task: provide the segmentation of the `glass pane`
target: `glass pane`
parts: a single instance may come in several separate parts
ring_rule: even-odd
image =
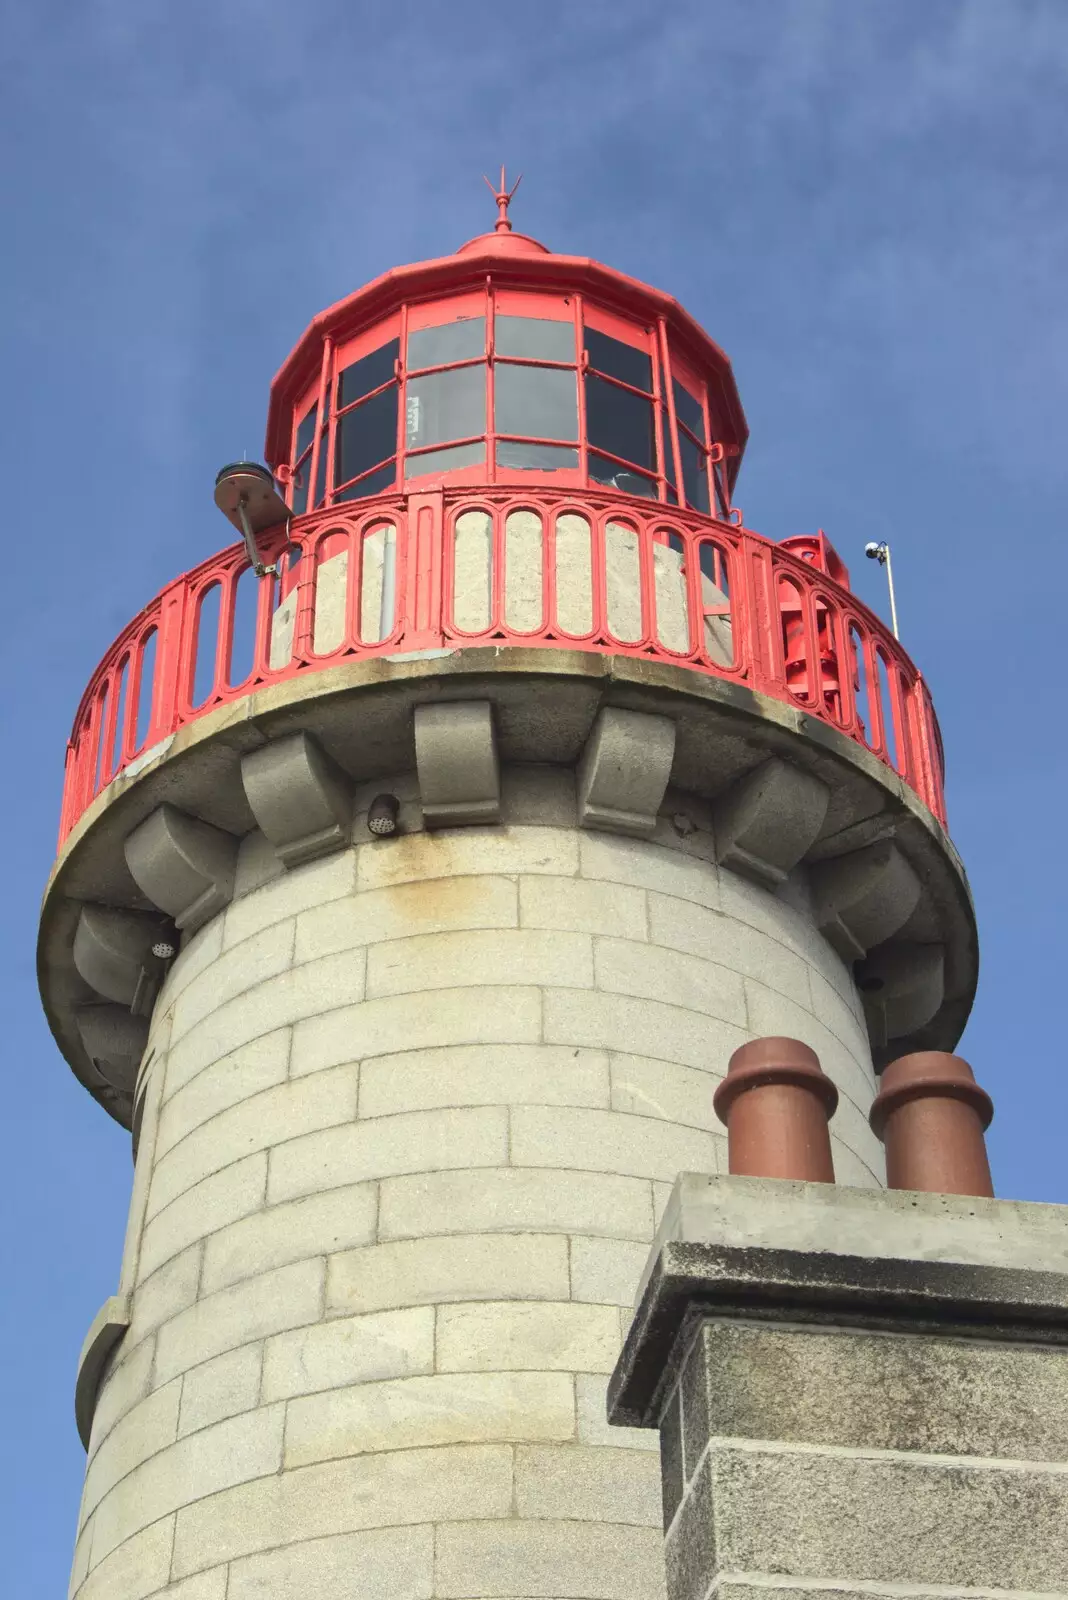
[[[485,431],[486,366],[479,365],[432,374],[409,380],[407,391],[406,437],[408,449],[481,434]]]
[[[336,425],[334,485],[345,483],[394,455],[396,450],[398,389],[395,384],[343,415]]]
[[[617,463],[591,453],[588,458],[588,474],[591,481],[628,493],[656,499],[657,491],[655,482]]]
[[[314,436],[315,422],[317,407],[313,406],[306,414],[298,426],[294,455],[297,460],[309,447]]]
[[[651,402],[605,381],[593,374],[587,374],[585,382],[588,442],[595,448],[606,451],[654,471],[656,466],[653,408]]]
[[[492,613],[492,576],[493,534],[491,517],[483,511],[469,511],[461,514],[456,522],[453,551],[453,623],[457,628],[470,633],[482,632],[489,627]]]
[[[705,467],[705,454],[691,438],[679,429],[679,448],[681,460],[684,491],[688,505],[707,514],[710,508],[707,473]]]
[[[551,368],[497,363],[494,368],[495,388],[495,425],[497,433],[522,435],[561,440],[578,440],[577,388],[575,372]]]
[[[578,468],[578,453],[576,449],[560,446],[519,443],[512,441],[498,441],[496,453],[497,466],[516,469],[552,471],[574,469]]]
[[[292,485],[292,507],[294,514],[302,514],[308,509],[310,482],[311,460],[310,450],[297,465],[294,470]]]
[[[409,332],[407,344],[407,365],[409,370],[445,365],[455,362],[480,357],[485,353],[485,318],[480,316]]]
[[[543,530],[541,517],[530,509],[509,512],[505,527],[505,622],[507,627],[517,632],[532,633],[540,629],[543,618]]]
[[[400,342],[398,337],[351,364],[341,372],[338,378],[337,404],[340,409],[392,380],[395,374],[395,363],[399,358]]]
[[[587,635],[593,628],[593,593],[591,531],[589,521],[575,513],[560,513],[556,523],[556,626],[563,632],[578,636]]]
[[[393,487],[395,483],[396,471],[395,459],[359,480],[348,488],[335,495],[335,501],[343,502],[372,496]]]
[[[497,315],[495,319],[494,345],[496,354],[570,363],[575,362],[575,332],[573,324],[543,319]]]
[[[485,462],[485,444],[483,440],[474,443],[444,448],[405,458],[405,479],[439,473]]]
[[[700,441],[705,442],[704,418],[700,402],[691,395],[689,391],[682,386],[678,380],[674,378],[673,387],[675,408],[677,417]]]
[[[592,367],[646,392],[652,392],[652,366],[650,356],[642,351],[590,328],[585,328],[584,333],[585,347]]]
[[[676,481],[674,453],[671,446],[671,431],[670,416],[666,406],[662,406],[661,421],[664,458],[664,470],[668,488],[668,497],[672,504],[678,504]]]
[[[730,512],[729,501],[726,486],[726,463],[719,463],[714,466],[713,470],[716,498],[716,514],[722,520],[728,520]]]

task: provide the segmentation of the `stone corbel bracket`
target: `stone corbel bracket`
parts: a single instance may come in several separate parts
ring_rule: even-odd
[[[299,731],[246,754],[241,760],[241,776],[245,793],[257,823],[285,867],[290,869],[346,846],[351,839],[353,811],[353,785],[309,732]]]
[[[500,821],[500,785],[499,762],[492,710],[489,700],[416,705],[413,712],[416,762],[424,823],[429,829]]]
[[[653,834],[670,775],[675,752],[676,726],[670,717],[614,707],[601,707],[578,765],[577,792],[579,820],[583,826],[645,838]]]
[[[871,952],[854,970],[864,1008],[866,1023],[873,1046],[884,1046],[925,1026],[936,1014],[944,998],[945,949],[941,943],[926,943],[902,941],[889,943]]]
[[[88,1451],[94,1414],[100,1385],[105,1367],[130,1325],[130,1295],[116,1295],[109,1298],[95,1316],[84,1341],[79,1358],[75,1387],[75,1419],[79,1436],[84,1448]]]
[[[860,850],[815,865],[810,874],[816,925],[845,961],[861,960],[868,951],[890,939],[909,920],[921,896],[921,882],[908,860],[892,841],[885,839]]]
[[[73,963],[79,975],[97,994],[139,1016],[149,1016],[164,970],[164,960],[153,953],[153,946],[167,930],[158,915],[86,903],[81,909],[73,941]]]
[[[133,1093],[139,1067],[147,1045],[149,1022],[147,1017],[133,1015],[126,1007],[116,1004],[79,1006],[76,1015],[77,1028],[86,1052],[107,1084],[125,1097]]]
[[[238,841],[233,835],[185,813],[167,802],[157,807],[125,840],[124,848],[127,865],[137,885],[149,899],[172,917],[177,927],[187,933],[193,933],[228,904],[232,898]]]
[[[713,816],[717,862],[772,889],[779,887],[811,848],[823,825],[830,798],[829,786],[813,774],[773,756],[736,783],[716,803]]]

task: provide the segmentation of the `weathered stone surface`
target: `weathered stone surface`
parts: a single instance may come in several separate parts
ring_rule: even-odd
[[[684,1378],[687,1454],[700,1451],[711,1434],[864,1449],[1056,1462],[1068,1462],[1068,1349],[1003,1344],[936,1335],[747,1326],[727,1321],[708,1321],[688,1360]]]
[[[352,784],[309,733],[301,730],[247,753],[241,760],[242,784],[257,823],[285,866],[291,868],[342,847],[350,841],[352,818]]]
[[[439,1529],[436,1571],[436,1593],[446,1600],[459,1600],[472,1594],[496,1596],[583,1596],[585,1600],[660,1600],[664,1593],[663,1563],[659,1531],[646,1527],[546,1520],[513,1520],[506,1523],[451,1523]]]
[[[179,1514],[174,1541],[174,1575],[179,1576],[251,1554],[326,1536],[369,1528],[459,1521],[467,1527],[473,1519],[505,1519],[511,1516],[513,1449],[506,1445],[457,1446],[415,1449],[365,1455],[273,1474],[186,1505]]]
[[[360,1600],[425,1600],[433,1594],[433,1530],[431,1526],[407,1528],[390,1528],[304,1541],[234,1562],[230,1568],[226,1600],[323,1600],[352,1600],[354,1579],[357,1574]]]
[[[448,1235],[484,1232],[490,1242],[501,1233],[522,1234],[526,1232],[598,1234],[647,1241],[652,1237],[653,1217],[650,1183],[643,1179],[583,1171],[507,1167],[475,1171],[439,1172],[384,1181],[380,1189],[379,1239],[414,1239],[424,1234]]]
[[[671,718],[607,706],[600,710],[577,770],[577,791],[579,820],[585,826],[640,836],[652,834],[671,772],[675,743],[675,725]]]
[[[701,1179],[685,1175],[667,1208],[641,1303],[609,1389],[609,1418],[659,1425],[670,1600],[703,1600],[720,1585],[861,1594],[891,1586],[900,1591],[1066,1593],[1068,1576],[1068,1253],[1063,1208],[944,1196],[864,1192],[767,1180]]]
[[[434,1307],[428,1306],[350,1316],[277,1335],[266,1342],[263,1363],[263,1398],[268,1401],[341,1388],[351,1385],[432,1372],[434,1361]]]
[[[540,1104],[609,1107],[609,1057],[604,1051],[535,1045],[499,1045],[460,1046],[410,1051],[363,1061],[360,1066],[359,1108],[361,1117],[378,1117],[406,1111],[452,1106]]]
[[[72,956],[76,970],[88,985],[107,1000],[116,1002],[139,1015],[148,1015],[163,974],[163,962],[152,954],[152,946],[161,936],[161,919],[149,914],[87,904],[82,907],[74,936]]]
[[[259,1211],[215,1232],[205,1241],[200,1293],[205,1294],[296,1261],[329,1254],[371,1242],[375,1234],[376,1196],[373,1184],[359,1184],[303,1197]]]
[[[194,933],[228,904],[233,894],[237,841],[232,835],[165,803],[152,812],[126,839],[124,847],[127,865],[139,887],[155,905],[170,915],[179,929]]]
[[[126,1096],[133,1094],[138,1071],[148,1040],[149,1027],[146,1017],[131,1014],[128,1006],[116,1004],[93,1004],[79,1007],[76,1013],[76,1023],[81,1040],[87,1054],[100,1074],[110,1086]]]
[[[812,869],[811,880],[816,921],[821,932],[845,960],[858,959],[898,931],[912,914],[920,897],[921,885],[913,868],[897,846],[885,839],[860,850],[820,864]]]
[[[432,1303],[477,1300],[530,1299],[560,1300],[568,1297],[567,1242],[565,1238],[519,1232],[505,1237],[478,1234],[396,1241],[338,1255],[330,1259],[326,1302],[328,1311],[359,1312]]]
[[[619,1322],[616,1307],[517,1300],[503,1303],[483,1302],[439,1307],[436,1338],[436,1365],[442,1371],[493,1371],[510,1370],[607,1372],[614,1366],[619,1344]]]
[[[492,710],[489,701],[418,705],[414,712],[415,749],[424,821],[429,828],[496,821],[500,813],[500,777]]]
[[[712,1462],[717,1560],[726,1568],[880,1583],[904,1583],[1063,1593],[1068,1587],[1068,1474],[1032,1468],[871,1458],[848,1454],[768,1449],[715,1451]]]
[[[715,804],[714,823],[717,858],[721,864],[773,887],[783,882],[814,842],[825,819],[830,795],[829,786],[807,771],[772,757],[731,787]]]
[[[882,1045],[922,1027],[935,1015],[944,997],[944,949],[943,945],[893,941],[869,953],[868,959],[858,965],[857,974],[869,1034],[874,1044]]]
[[[95,1317],[87,1333],[79,1356],[75,1389],[75,1419],[82,1445],[88,1450],[98,1392],[104,1370],[126,1332],[130,1322],[130,1296],[110,1296]]]
[[[660,1483],[655,1459],[648,1454],[622,1449],[599,1449],[575,1445],[521,1445],[516,1453],[516,1507],[520,1517],[573,1520],[660,1527]]]
[[[293,1399],[287,1409],[285,1464],[287,1468],[374,1451],[479,1442],[570,1439],[574,1431],[574,1403],[572,1383],[568,1374],[552,1371],[483,1371],[479,1372],[445,1372],[374,1382]]]
[[[320,1315],[325,1267],[323,1261],[317,1259],[288,1266],[206,1296],[164,1325],[157,1336],[156,1378],[161,1382],[221,1353],[261,1339],[270,1334],[317,1321]]]

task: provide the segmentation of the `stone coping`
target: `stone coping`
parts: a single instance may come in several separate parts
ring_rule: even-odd
[[[608,1389],[608,1417],[614,1425],[658,1427],[663,1396],[669,1391],[697,1322],[707,1316],[951,1333],[955,1336],[1068,1344],[1068,1207],[1032,1203],[687,1173],[677,1180],[638,1291],[636,1314]]]

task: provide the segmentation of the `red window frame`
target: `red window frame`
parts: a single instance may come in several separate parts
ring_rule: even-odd
[[[292,505],[295,478],[301,467],[326,481],[322,507],[337,504],[353,487],[395,461],[394,484],[377,492],[387,493],[409,484],[421,489],[447,478],[448,483],[596,489],[605,487],[590,479],[585,379],[591,370],[603,381],[647,399],[653,408],[656,465],[654,471],[598,446],[594,452],[648,480],[659,503],[687,506],[678,437],[685,433],[705,455],[710,511],[699,513],[729,520],[730,506],[723,449],[715,443],[713,395],[706,377],[669,338],[665,319],[646,326],[602,304],[591,304],[580,294],[496,285],[489,275],[480,288],[408,303],[334,348],[327,340],[319,380],[307,389],[293,415],[289,496]],[[497,434],[495,411],[495,368],[498,363],[574,371],[576,381],[578,441],[543,438],[530,434]],[[413,377],[480,366],[485,368],[485,431],[411,450],[407,446],[408,382]],[[334,484],[337,428],[340,419],[395,384],[398,392],[396,452],[344,483]],[[496,316],[525,316],[572,325],[574,359],[568,362],[528,357],[498,356],[495,350]],[[429,367],[408,367],[409,334],[476,317],[485,319],[482,354]],[[591,329],[641,352],[651,360],[652,389],[642,390],[591,365],[585,351],[585,329]],[[400,349],[392,378],[340,409],[337,405],[339,376],[349,365],[396,338]],[[577,467],[554,470],[503,466],[496,461],[499,440],[577,449]],[[409,469],[424,455],[474,443],[484,445],[484,459],[469,465],[414,473]],[[673,377],[701,404],[706,436],[702,442],[675,413]],[[318,402],[317,430],[310,448],[294,460],[297,431],[308,410]],[[311,511],[315,485],[313,479],[308,507]]]

